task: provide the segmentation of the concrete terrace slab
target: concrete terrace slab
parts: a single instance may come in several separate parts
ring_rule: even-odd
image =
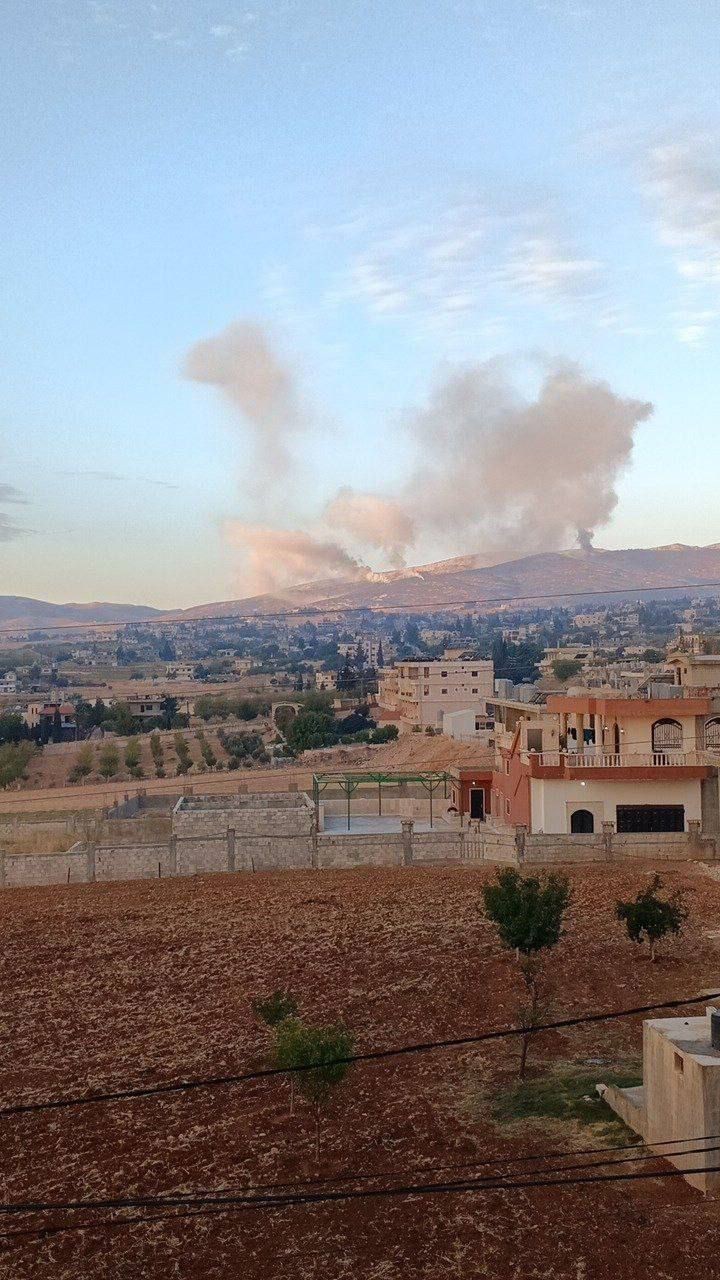
[[[398,816],[373,816],[367,815],[351,816],[349,832],[346,816],[326,815],[322,834],[400,834],[402,830],[402,819]],[[448,832],[452,829],[444,819],[435,817],[432,828],[429,821],[414,820],[414,832],[419,833],[434,831],[439,832]]]

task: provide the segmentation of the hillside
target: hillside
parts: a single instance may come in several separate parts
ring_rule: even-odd
[[[101,602],[77,603],[56,603],[17,596],[0,596],[0,625],[11,627],[40,627],[72,623],[105,622],[109,623],[141,621],[156,616],[161,616],[163,611],[147,606]]]
[[[453,604],[464,601],[519,599],[540,595],[561,599],[565,595],[614,593],[623,592],[632,597],[641,586],[666,594],[675,586],[720,586],[720,544],[698,547],[679,545],[638,549],[547,552],[490,566],[464,567],[472,557],[464,557],[389,574],[375,575],[364,581],[324,581],[300,585],[281,594],[258,596],[194,607],[173,616],[188,618],[201,615],[219,616],[236,612],[264,613],[310,605],[318,609],[409,606],[421,610],[432,604]]]
[[[127,623],[148,620],[188,620],[245,613],[265,614],[296,608],[328,609],[373,607],[426,609],[434,604],[445,605],[542,597],[561,600],[564,596],[622,594],[632,599],[640,588],[650,588],[665,596],[677,588],[720,587],[720,544],[697,547],[675,544],[655,548],[546,552],[489,566],[476,564],[477,557],[470,555],[397,571],[373,574],[363,581],[323,580],[297,585],[283,592],[202,604],[182,610],[164,611],[146,606],[98,602],[60,604],[14,596],[0,596],[0,626],[31,627],[89,623]]]

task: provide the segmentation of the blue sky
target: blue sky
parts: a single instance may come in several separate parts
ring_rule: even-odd
[[[3,323],[0,347],[0,591],[56,599],[121,599],[171,606],[232,597],[248,587],[244,528],[298,530],[378,568],[390,563],[388,546],[328,526],[327,505],[342,486],[400,502],[417,527],[403,552],[409,563],[472,551],[505,557],[573,542],[572,528],[535,526],[527,515],[541,504],[545,481],[519,512],[494,509],[498,467],[485,469],[484,401],[474,402],[475,441],[464,425],[448,438],[450,450],[464,449],[463,481],[489,515],[444,522],[438,496],[430,523],[423,521],[419,461],[441,468],[442,456],[417,426],[417,415],[457,368],[500,359],[515,394],[533,403],[548,367],[573,362],[586,380],[607,382],[615,396],[655,406],[633,424],[634,452],[607,481],[618,500],[606,524],[593,520],[600,546],[716,542],[720,304],[720,131],[717,112],[720,17],[715,1],[461,0],[441,6],[431,0],[249,0],[238,5],[202,0],[9,0],[0,45],[0,269]],[[299,403],[287,469],[280,475],[259,451],[259,431],[218,389],[180,375],[187,351],[239,321],[259,327]],[[490,452],[510,419],[498,415]]]

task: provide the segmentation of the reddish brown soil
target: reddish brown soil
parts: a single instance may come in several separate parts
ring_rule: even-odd
[[[310,1019],[345,1019],[361,1048],[468,1033],[513,1022],[519,990],[513,957],[503,952],[479,908],[480,886],[493,873],[484,867],[263,875],[9,891],[1,896],[3,966],[1,1103],[250,1069],[266,1061],[267,1039],[250,1012],[250,998],[287,984]],[[241,1277],[245,1280],[370,1280],[510,1278],[514,1280],[649,1280],[720,1275],[717,1247],[720,1209],[678,1179],[598,1186],[370,1201],[241,1212],[0,1243],[0,1278],[44,1280],[154,1280]],[[274,1081],[2,1119],[3,1200],[157,1194],[317,1176],[311,1114],[301,1101],[291,1118],[287,1084]],[[592,1131],[521,1126],[501,1131],[485,1118],[473,1119],[462,1102],[478,1067],[492,1082],[514,1070],[517,1043],[501,1042],[479,1051],[438,1052],[354,1067],[324,1120],[319,1174],[386,1170],[412,1181],[421,1167],[552,1148],[596,1146]],[[720,986],[717,928],[720,884],[695,868],[663,871],[667,883],[686,886],[691,916],[685,933],[654,966],[634,951],[614,919],[613,902],[647,883],[648,868],[572,869],[573,902],[568,931],[555,956],[555,1017],[658,1000]],[[640,1021],[636,1018],[543,1037],[534,1060],[636,1057],[640,1047]],[[38,1219],[5,1220],[2,1231],[37,1226]],[[56,1212],[56,1226],[72,1219]]]

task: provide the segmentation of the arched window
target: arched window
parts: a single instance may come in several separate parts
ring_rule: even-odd
[[[683,733],[681,723],[671,719],[663,719],[654,723],[652,727],[652,749],[654,753],[662,753],[682,750],[683,740]]]
[[[570,829],[572,834],[590,834],[594,833],[594,817],[591,811],[584,809],[580,809],[573,812],[571,816],[571,825]]]
[[[708,750],[720,750],[720,718],[714,718],[707,721],[705,725],[705,745]]]

